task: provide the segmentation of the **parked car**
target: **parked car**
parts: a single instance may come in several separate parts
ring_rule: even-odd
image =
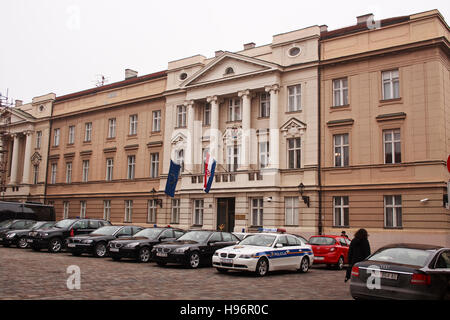
[[[112,259],[117,261],[123,258],[131,258],[141,262],[149,262],[151,257],[151,251],[154,245],[158,244],[165,241],[174,241],[185,233],[184,230],[168,227],[156,227],[152,228],[147,228],[140,231],[131,237],[111,241],[108,246],[108,252]]]
[[[319,236],[311,236],[308,242],[311,246],[314,253],[314,264],[325,264],[328,266],[335,266],[336,269],[341,270],[343,269],[344,265],[348,263],[348,254],[350,242],[348,238],[340,236],[330,235],[323,235]]]
[[[252,233],[238,232],[231,232],[241,241],[250,236],[255,234],[256,233]]]
[[[21,203],[23,202],[0,201],[0,222],[5,220],[18,219],[22,219],[40,221],[55,221],[55,212],[53,206],[41,204],[42,203],[29,202]]]
[[[365,260],[356,264],[352,267],[350,290],[352,297],[356,299],[396,299],[407,300],[450,299],[450,249],[432,245],[412,244],[393,244],[381,248]]]
[[[5,220],[1,222],[0,223],[0,243],[7,247],[8,246],[8,241],[5,241],[7,232],[12,231],[26,229],[32,226],[35,222],[36,221],[31,220],[15,219],[11,219],[9,220]]]
[[[112,224],[108,221],[97,219],[65,219],[56,223],[52,228],[43,230],[41,229],[35,230],[30,232],[27,241],[33,250],[38,251],[46,247],[50,252],[55,253],[59,252],[64,248],[66,239],[72,236],[84,234],[88,234],[101,227],[110,225]]]
[[[260,233],[247,238],[243,240],[237,245],[224,248],[215,252],[212,259],[213,265],[219,272],[224,273],[230,270],[247,271],[254,272],[259,276],[265,276],[269,271],[297,269],[301,272],[307,272],[314,261],[314,255],[311,246],[303,244],[301,240],[297,237],[289,234],[265,233]]]
[[[93,255],[96,257],[105,257],[107,254],[107,248],[110,241],[118,238],[129,237],[142,230],[142,227],[134,226],[103,226],[90,233],[87,235],[82,235],[66,238],[67,249],[72,255],[77,256],[81,255],[83,253],[88,253]]]
[[[154,246],[152,250],[152,259],[157,262],[158,265],[162,266],[171,263],[183,264],[191,268],[197,268],[203,264],[211,264],[211,260],[213,255],[216,250],[238,243],[240,241],[236,236],[229,232],[225,232],[204,230],[192,230],[183,235],[175,241],[162,243]]]
[[[44,229],[52,227],[56,223],[53,221],[38,221],[30,226],[26,226],[22,229],[15,230],[11,230],[7,231],[4,235],[0,235],[3,239],[3,246],[8,247],[12,245],[16,245],[19,248],[23,249],[28,247],[27,237],[30,231],[40,229]]]

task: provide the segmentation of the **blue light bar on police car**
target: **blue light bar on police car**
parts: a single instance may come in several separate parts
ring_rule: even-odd
[[[264,228],[262,227],[257,229],[259,230],[257,231],[262,232],[273,232],[277,233],[275,232],[285,233],[286,231],[285,229],[281,228]]]

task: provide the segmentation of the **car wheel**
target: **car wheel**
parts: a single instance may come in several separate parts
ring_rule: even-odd
[[[258,262],[256,266],[256,274],[261,277],[265,276],[268,272],[269,268],[269,264],[267,259],[265,258],[261,258]]]
[[[148,247],[144,247],[139,250],[138,261],[144,263],[149,262],[150,258],[150,251]]]
[[[61,251],[62,247],[62,242],[59,238],[55,238],[50,241],[48,250],[52,253],[57,253]]]
[[[25,237],[21,237],[18,242],[17,245],[18,248],[24,249],[28,247],[27,239]]]
[[[195,252],[190,253],[188,261],[188,266],[193,269],[198,268],[200,264],[200,256],[198,252],[194,251]]]
[[[220,268],[216,268],[218,272],[224,274],[228,272],[228,269]]]
[[[342,270],[344,266],[344,258],[341,256],[338,261],[335,267],[336,267],[337,270]]]
[[[100,258],[105,257],[105,256],[107,252],[106,244],[103,242],[99,242],[101,243],[96,244],[94,251],[94,256]]]
[[[156,262],[158,266],[162,266],[160,267],[166,266],[167,263],[162,261],[158,261]]]
[[[304,273],[306,273],[309,269],[310,264],[309,263],[309,259],[307,257],[303,257],[300,263],[300,265],[299,272]]]

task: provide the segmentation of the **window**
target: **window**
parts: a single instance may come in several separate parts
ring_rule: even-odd
[[[88,182],[89,174],[89,160],[83,160],[82,165],[82,182]]]
[[[298,225],[298,221],[299,203],[299,198],[297,197],[286,197],[285,200],[285,224],[288,225]]]
[[[90,142],[92,138],[92,124],[93,123],[89,122],[85,124],[85,137],[84,141],[86,142]]]
[[[268,93],[261,93],[260,96],[260,112],[259,116],[262,118],[270,117],[270,94]]]
[[[38,184],[39,174],[39,165],[33,165],[33,182],[34,184]]]
[[[400,129],[395,129],[391,130],[383,130],[384,150],[384,154],[385,164],[401,163],[401,148]]]
[[[138,116],[139,115],[134,114],[129,117],[129,135],[135,135],[137,134]]]
[[[42,138],[42,131],[37,131],[36,134],[36,148],[41,148]]]
[[[402,199],[401,195],[390,195],[388,196],[384,196],[385,218],[385,228],[398,228],[402,227]]]
[[[193,224],[196,225],[203,225],[203,216],[204,204],[204,200],[194,200],[194,219]]]
[[[108,138],[115,138],[116,134],[116,118],[112,118],[108,120]]]
[[[80,218],[85,218],[86,216],[86,201],[80,201]]]
[[[349,166],[349,138],[348,134],[336,134],[338,135],[334,135],[334,163],[335,167],[344,167]]]
[[[130,155],[132,156],[128,156],[128,160],[127,175],[127,179],[134,179],[135,177],[135,155]]]
[[[152,112],[152,132],[160,132],[161,130],[161,110],[157,110]]]
[[[54,145],[55,147],[59,146],[60,138],[60,130],[61,129],[58,128],[54,129]]]
[[[56,163],[52,163],[51,168],[51,184],[55,184],[56,182],[57,169],[57,165]]]
[[[227,67],[225,71],[225,75],[229,75],[234,74],[234,69],[231,67]]]
[[[172,203],[171,218],[171,223],[179,223],[180,209],[180,199],[172,199]]]
[[[132,222],[133,203],[133,200],[125,200],[125,213],[124,222]]]
[[[349,200],[348,196],[335,196],[337,197],[333,197],[334,225],[336,227],[348,227],[349,225]]]
[[[339,79],[333,80],[333,106],[341,106],[348,105],[348,82],[347,78],[342,78],[344,79]]]
[[[300,111],[301,109],[301,85],[296,85],[292,86],[288,86],[288,112]]]
[[[63,219],[68,219],[69,215],[69,206],[70,206],[68,201],[64,201],[63,204],[64,209],[63,210]]]
[[[202,151],[202,171],[200,172],[205,173],[205,167],[207,154],[209,153],[209,148],[203,148]]]
[[[69,126],[68,145],[69,144],[74,144],[75,140],[75,126]]]
[[[237,171],[240,164],[240,146],[236,145],[232,146],[228,146],[227,149],[227,171],[229,172],[233,172]]]
[[[383,100],[396,99],[400,97],[399,90],[399,71],[397,70],[393,70],[389,71],[386,71],[382,72],[382,82]]]
[[[253,198],[255,199],[251,199],[251,206],[252,218],[251,222],[252,226],[263,226],[263,198]]]
[[[260,168],[265,168],[268,166],[269,162],[269,142],[260,142],[259,145],[259,160]]]
[[[147,221],[149,223],[156,223],[156,216],[157,204],[157,200],[155,199],[151,199],[153,200],[148,200],[148,204]]]
[[[206,126],[210,126],[211,122],[211,106],[208,102],[204,107],[203,120],[203,125]]]
[[[287,139],[288,147],[288,168],[291,169],[297,169],[301,168],[301,139],[299,138],[289,138],[291,139]]]
[[[177,107],[177,127],[186,127],[186,106],[182,105],[178,106]]]
[[[110,221],[111,215],[111,200],[104,200],[103,203],[103,219],[107,221]]]
[[[150,158],[151,158],[150,169],[150,177],[153,178],[157,178],[159,175],[159,153],[151,153]]]
[[[180,172],[184,172],[184,149],[180,149],[175,152],[175,162],[179,165],[181,166],[180,171]]]
[[[229,99],[229,113],[228,120],[231,121],[240,121],[241,119],[241,114],[240,99]]]
[[[106,159],[106,181],[112,181],[113,179],[113,174],[114,160],[113,158],[110,158]]]
[[[66,162],[66,183],[71,183],[72,181],[71,176],[72,178],[72,162],[68,162],[67,164]]]

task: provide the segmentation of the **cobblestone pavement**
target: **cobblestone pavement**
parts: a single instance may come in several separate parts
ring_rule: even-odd
[[[244,273],[232,272],[225,274],[218,273],[215,268],[208,267],[192,270],[176,265],[159,268],[155,263],[142,264],[127,259],[117,262],[109,258],[99,259],[86,255],[75,257],[67,253],[52,254],[45,251],[37,252],[12,248],[0,248],[0,300],[9,299],[90,299],[137,299],[156,300],[160,299],[213,300],[337,300],[350,299],[349,284],[344,282],[345,271],[330,270],[320,266],[314,266],[305,274],[297,273],[293,271],[274,272],[263,278]],[[67,279],[71,276],[67,272],[67,266],[76,265],[81,269],[81,290],[71,290],[67,289]]]

